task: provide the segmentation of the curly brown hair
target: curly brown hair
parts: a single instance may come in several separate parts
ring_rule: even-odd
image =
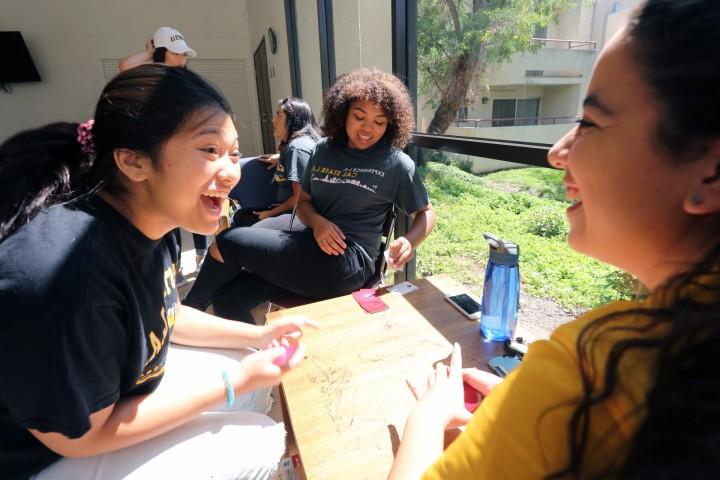
[[[338,144],[346,144],[348,140],[346,129],[346,119],[351,102],[358,99],[371,101],[379,106],[389,118],[388,126],[383,138],[399,149],[403,149],[409,141],[415,125],[414,121],[413,106],[409,93],[403,82],[393,75],[374,69],[367,69],[363,68],[340,76],[325,94],[323,105],[323,129],[330,142]]]

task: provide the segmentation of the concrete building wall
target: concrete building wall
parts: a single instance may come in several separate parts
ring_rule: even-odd
[[[549,24],[547,28],[547,37],[554,39],[581,39],[581,33],[584,29],[580,23],[581,15],[583,7],[579,6],[574,8],[569,9],[561,14],[558,22]]]
[[[487,74],[487,84],[492,85],[503,85],[522,84],[534,82],[539,82],[547,84],[580,84],[588,78],[598,52],[592,50],[559,48],[543,48],[533,53],[522,53],[514,55],[509,63],[494,66]],[[541,70],[546,72],[544,77],[527,77],[527,70]],[[557,72],[560,76],[553,76],[548,72]]]
[[[42,79],[39,83],[12,84],[13,94],[0,93],[0,141],[21,130],[59,120],[84,121],[91,116],[99,94],[105,83],[102,59],[118,59],[143,49],[146,41],[159,26],[173,26],[183,33],[191,47],[204,59],[243,59],[252,67],[252,56],[246,0],[208,0],[202,4],[189,0],[124,0],[120,2],[111,0],[67,0],[50,2],[45,0],[3,0],[0,16],[0,30],[18,30],[22,32]],[[247,86],[250,96],[251,118],[258,119],[254,75],[248,75]],[[278,33],[284,32],[284,18],[281,13]],[[253,128],[259,143],[259,126]]]
[[[577,115],[580,110],[580,99],[581,89],[580,85],[569,85],[565,86],[548,86],[544,88],[540,108],[540,115],[543,117],[568,117]]]
[[[641,2],[640,0],[626,0],[623,2],[616,2],[616,10],[608,15],[604,35],[604,44],[607,43],[614,34],[628,24],[637,6],[639,6]]]
[[[571,129],[572,125],[563,125],[524,126],[504,127],[466,128],[451,126],[445,134],[449,135],[462,136],[491,139],[543,143],[554,143]],[[487,158],[456,154],[449,154],[452,158],[470,163],[473,173],[485,173],[509,168],[522,167],[526,165]]]

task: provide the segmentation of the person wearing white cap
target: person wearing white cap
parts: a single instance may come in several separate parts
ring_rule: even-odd
[[[118,65],[119,71],[121,72],[145,63],[161,63],[169,66],[186,67],[188,57],[197,58],[197,52],[189,47],[183,35],[177,30],[171,27],[159,27],[151,39],[147,40],[145,50],[128,56],[121,60]],[[193,234],[193,240],[196,253],[196,267],[198,271],[205,257],[208,247],[208,240],[206,236],[198,234]],[[176,283],[179,288],[187,285],[188,281],[184,275],[180,264],[177,271]],[[175,235],[178,245],[182,245],[181,234],[178,228]]]
[[[197,54],[195,50],[189,47],[183,35],[177,30],[170,27],[161,27],[157,29],[152,38],[147,41],[145,50],[128,56],[119,61],[118,65],[120,72],[145,63],[162,63],[171,66],[185,67],[187,62],[188,57],[196,58]]]

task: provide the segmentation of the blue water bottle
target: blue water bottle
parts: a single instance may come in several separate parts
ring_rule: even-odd
[[[480,326],[481,333],[490,341],[503,341],[513,337],[518,318],[520,281],[518,261],[519,257],[519,248],[517,244],[502,239],[485,232],[484,236],[490,247],[490,253],[485,275],[485,279],[483,289]]]

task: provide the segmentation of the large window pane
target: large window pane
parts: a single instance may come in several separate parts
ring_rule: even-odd
[[[625,25],[633,8],[639,4],[640,0],[598,0],[591,2],[571,0],[523,0],[511,2],[484,0],[418,0],[417,38],[418,46],[418,132],[551,144],[564,134],[579,114],[594,63],[601,48],[613,34]]]
[[[489,232],[520,245],[521,305],[521,319],[545,332],[572,318],[580,312],[616,299],[630,297],[632,282],[628,276],[605,264],[573,251],[567,244],[568,227],[565,211],[568,206],[562,181],[563,172],[543,167],[528,167],[497,170],[506,166],[482,158],[423,149],[422,156],[430,160],[423,168],[425,183],[438,217],[437,224],[431,235],[422,243],[417,252],[417,277],[439,274],[448,274],[480,298],[489,249],[482,233]]]
[[[336,75],[340,75],[361,67],[376,68],[388,72],[392,72],[392,39],[391,10],[392,2],[388,0],[332,0]]]
[[[321,60],[319,38],[317,2],[313,0],[305,0],[296,3],[295,9],[297,18],[296,22],[298,45],[298,50],[302,96],[311,107],[317,118],[319,118],[322,106],[322,93]]]

